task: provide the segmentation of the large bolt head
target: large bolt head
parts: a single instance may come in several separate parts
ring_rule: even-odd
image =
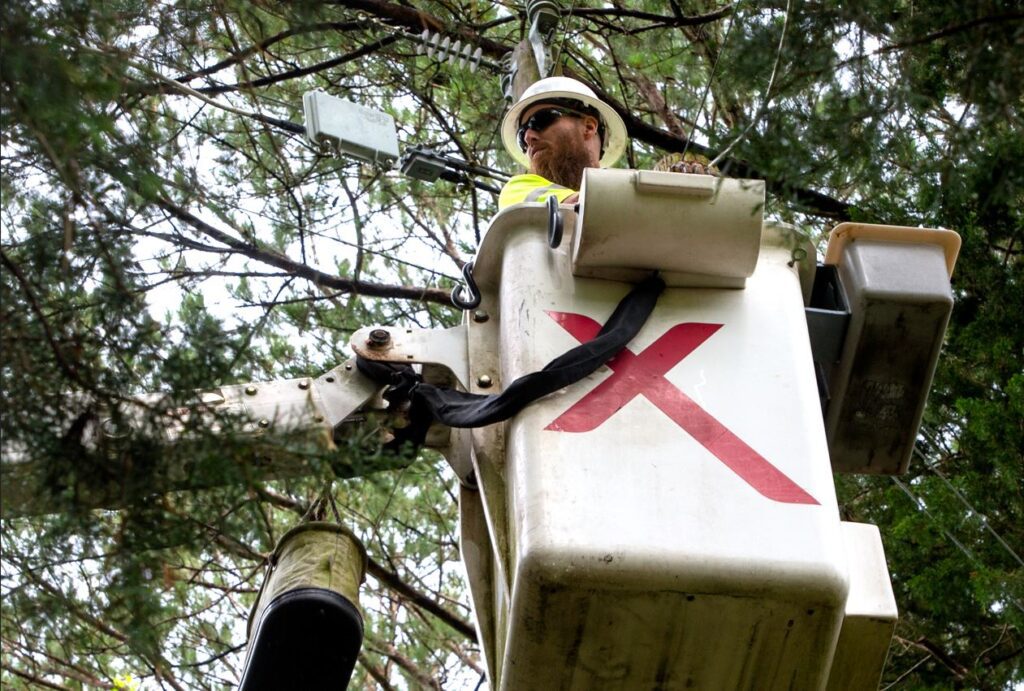
[[[381,348],[389,344],[391,339],[390,333],[385,329],[372,329],[367,340],[367,346],[373,348]]]

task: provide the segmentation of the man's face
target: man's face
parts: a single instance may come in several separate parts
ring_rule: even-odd
[[[592,118],[579,117],[567,115],[557,119],[540,131],[528,128],[525,133],[526,153],[529,160],[529,171],[571,189],[579,189],[584,168],[598,165],[587,143],[589,136],[596,136],[596,121]],[[540,103],[532,106],[520,116],[520,123],[524,123],[537,112],[558,106]]]

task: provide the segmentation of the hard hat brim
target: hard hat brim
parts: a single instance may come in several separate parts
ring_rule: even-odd
[[[554,90],[533,95],[518,102],[511,107],[503,119],[501,133],[503,145],[514,160],[528,168],[529,160],[526,154],[518,146],[517,133],[521,116],[524,111],[537,104],[560,99],[571,99],[579,101],[595,109],[599,113],[605,127],[604,142],[604,152],[598,164],[602,167],[609,167],[615,164],[626,150],[626,127],[618,113],[604,102],[590,96],[574,91]]]

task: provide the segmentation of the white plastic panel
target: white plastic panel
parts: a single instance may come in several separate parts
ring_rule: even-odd
[[[636,280],[642,271],[659,270],[669,286],[741,288],[756,266],[760,241],[765,190],[764,181],[665,172],[592,168],[585,171],[580,197],[580,210],[574,235],[572,262],[574,275],[631,281]]]
[[[878,528],[873,525],[843,522],[842,531],[850,566],[850,589],[843,623],[827,687],[831,691],[876,691],[879,684],[898,617],[897,607],[886,564],[884,552]]]
[[[835,241],[842,251],[837,251],[830,240],[829,256],[837,256],[837,270],[852,313],[839,362],[829,377],[831,396],[825,420],[833,466],[837,472],[900,474],[907,472],[954,299],[948,273],[956,256],[951,246],[959,247],[959,237],[951,231],[865,226],[854,226]],[[866,237],[860,237],[856,230],[866,231]]]
[[[371,109],[319,91],[310,91],[303,95],[304,114],[307,136],[312,143],[330,143],[338,148],[341,153],[366,161],[390,165],[398,158],[398,142],[394,119],[389,114]]]

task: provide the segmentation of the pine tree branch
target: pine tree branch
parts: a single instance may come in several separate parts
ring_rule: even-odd
[[[402,669],[406,671],[422,688],[441,690],[441,686],[438,681],[422,671],[414,662],[400,652],[397,647],[389,642],[377,641],[367,634],[367,647],[392,660]]]
[[[126,635],[96,616],[87,611],[77,602],[69,597],[53,584],[30,570],[18,569],[23,573],[36,585],[63,603],[67,611],[89,626],[123,644],[127,645],[129,640]],[[158,652],[152,661],[147,655],[136,653],[140,659],[148,664],[158,679],[165,682],[179,691],[185,691],[174,677],[168,672],[169,664]]]
[[[42,687],[64,691],[71,691],[70,687],[67,687],[56,684],[18,669],[5,662],[0,664],[0,668],[33,684]]]
[[[828,65],[826,69],[833,73],[838,70],[849,65],[866,60],[870,57],[904,50],[912,47],[929,43],[988,24],[1005,24],[1024,20],[1024,12],[1010,12],[1004,14],[979,17],[967,22],[949,26],[922,36],[909,38],[905,40],[885,45],[868,53],[861,53],[836,63]],[[812,73],[820,73],[826,70],[818,70]]]
[[[195,668],[211,664],[229,655],[244,649],[248,643],[244,642],[227,648],[221,652],[198,662],[182,665],[182,667]]]
[[[1024,645],[1003,655],[993,658],[987,662],[986,667],[990,669],[1010,660],[1024,653]]]
[[[490,57],[500,58],[513,49],[509,46],[483,38],[473,31],[456,27],[446,27],[442,21],[424,12],[382,0],[328,0],[333,4],[368,13],[416,31],[426,28],[447,33],[471,41]],[[837,220],[848,220],[853,206],[822,193],[802,188],[782,180],[769,179],[749,163],[731,158],[725,158],[719,166],[724,173],[735,177],[765,179],[770,190],[784,197],[793,199],[802,206],[804,211]],[[635,115],[607,92],[591,83],[597,95],[619,113],[626,123],[628,134],[633,138],[674,153],[688,150],[713,158],[718,154],[714,150],[688,141],[685,137],[651,126]],[[580,79],[578,75],[567,69],[565,75]],[[671,16],[662,18],[675,21]]]
[[[485,676],[486,673],[483,667],[468,655],[456,642],[446,638],[444,642],[447,648],[460,659],[463,664],[481,676]]]
[[[214,95],[247,89],[263,87],[277,83],[321,72],[369,55],[398,41],[401,37],[397,36],[387,36],[377,41],[361,47],[342,56],[321,62],[305,67],[297,68],[247,81],[224,85],[201,87],[193,87],[195,92],[210,95]],[[138,93],[148,94],[159,93],[169,93],[179,90],[173,86],[166,83],[139,88]]]
[[[805,189],[779,179],[771,179],[747,162],[728,157],[719,162],[719,166],[723,173],[733,177],[757,179],[765,179],[768,189],[783,197],[792,199],[801,205],[806,212],[837,220],[849,220],[852,209],[852,205],[816,191]],[[673,153],[682,153],[685,149],[714,159],[718,153],[710,148],[690,141],[685,137],[654,127],[635,115],[598,85],[589,83],[599,98],[609,104],[622,118],[631,137]],[[588,82],[570,69],[566,69],[565,74],[581,81]]]
[[[677,137],[685,137],[685,130],[679,117],[669,109],[665,100],[655,83],[638,71],[632,71],[628,79],[633,82],[650,107],[652,112],[658,115],[665,124],[671,134]]]
[[[655,22],[668,27],[675,27],[701,25],[714,22],[731,14],[735,8],[735,3],[731,3],[716,10],[704,14],[688,16],[674,13],[672,16],[662,15],[619,7],[609,8],[577,8],[572,11],[572,16],[587,17],[604,17],[640,19]],[[676,4],[672,2],[673,10],[677,9]]]
[[[357,661],[370,675],[377,683],[382,691],[396,691],[395,687],[390,684],[385,674],[368,660],[364,654],[360,652]]]
[[[511,50],[507,45],[484,37],[474,30],[459,26],[447,26],[439,19],[423,11],[382,0],[327,0],[326,4],[331,4],[370,14],[417,33],[427,29],[463,39],[481,48],[483,54],[493,58],[501,58]]]
[[[184,83],[200,77],[207,76],[239,63],[256,53],[265,51],[271,46],[288,38],[299,35],[324,31],[344,32],[361,28],[365,26],[365,22],[353,21],[346,22],[325,22],[294,27],[268,37],[210,66],[176,77],[176,81]]]
[[[238,239],[206,223],[185,209],[164,198],[153,199],[155,204],[172,216],[188,224],[205,235],[219,241],[243,255],[289,272],[296,276],[307,279],[318,286],[322,286],[345,292],[354,292],[364,296],[402,299],[433,303],[447,306],[451,305],[448,293],[440,289],[433,288],[383,284],[364,281],[354,281],[343,277],[325,273],[307,265],[296,262],[276,252],[258,247]]]
[[[84,386],[91,386],[78,374],[78,369],[69,362],[63,350],[50,327],[49,321],[43,313],[32,287],[19,266],[12,261],[4,251],[0,248],[0,261],[15,277],[22,288],[22,292],[31,311],[37,318],[52,352],[59,369],[64,372],[70,381],[76,382]]]
[[[254,485],[252,489],[257,497],[274,505],[296,513],[300,517],[304,516],[307,512],[309,508],[308,504],[299,501],[291,497],[276,492],[264,486],[258,485]]]
[[[906,645],[916,647],[927,652],[950,671],[956,680],[961,681],[968,675],[968,670],[954,659],[937,645],[926,637],[922,637],[914,641],[896,637]]]
[[[477,640],[475,629],[467,622],[442,607],[434,600],[416,590],[401,579],[401,577],[370,557],[368,557],[368,565],[367,572],[378,580],[389,589],[418,607],[432,614],[471,641],[476,642]]]
[[[901,50],[918,45],[929,43],[987,24],[995,24],[1004,25],[1012,22],[1024,20],[1024,12],[1011,12],[1002,14],[980,17],[960,24],[952,25],[923,36],[909,39],[879,48],[874,54],[879,54]]]
[[[113,688],[112,684],[107,683],[91,674],[81,666],[53,654],[47,650],[35,650],[20,644],[15,640],[4,640],[1,645],[7,653],[16,655],[19,660],[31,660],[34,668],[39,669],[44,674],[54,674],[86,684],[90,688]],[[43,657],[50,661],[49,666],[40,669],[38,657]],[[19,649],[16,653],[15,648]]]

